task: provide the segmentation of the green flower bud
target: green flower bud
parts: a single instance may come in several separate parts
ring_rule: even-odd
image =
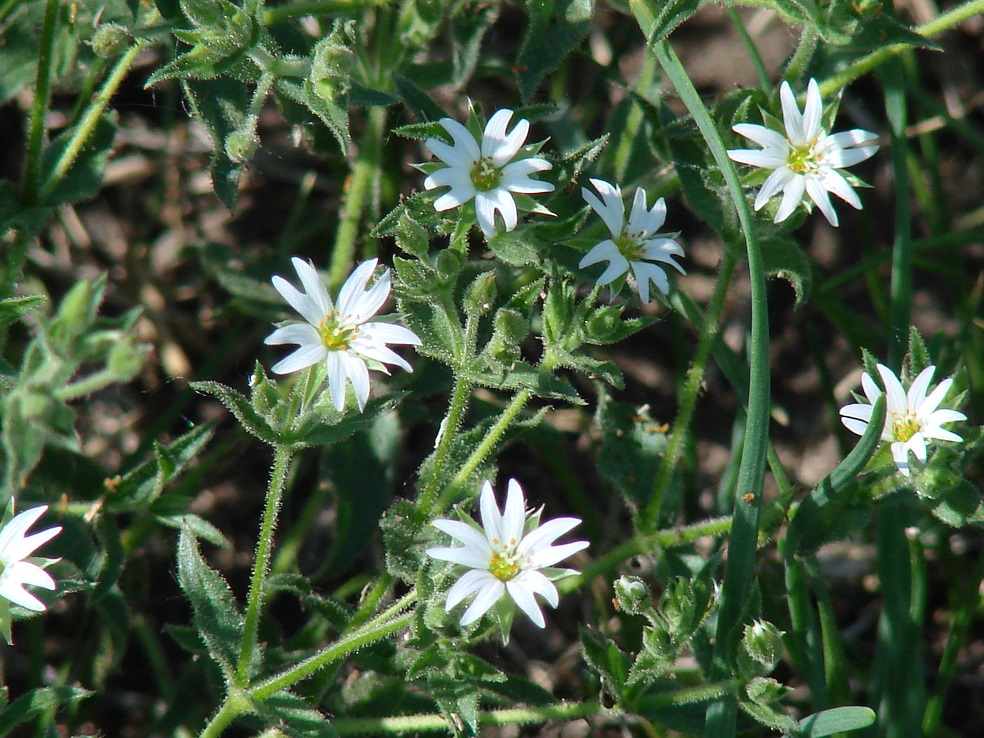
[[[119,383],[128,381],[137,375],[141,369],[149,349],[147,344],[137,344],[132,337],[125,337],[113,346],[108,357],[107,367]]]
[[[738,665],[743,676],[747,679],[764,676],[772,672],[781,657],[784,645],[782,638],[783,632],[770,623],[758,620],[753,623],[745,626],[744,635],[738,657]]]
[[[632,576],[623,576],[614,582],[615,600],[617,609],[633,615],[642,614],[653,610],[652,596],[648,587],[640,578]]]
[[[255,153],[259,143],[259,138],[255,132],[251,127],[244,127],[229,134],[225,142],[225,149],[228,156],[234,163],[243,164],[251,160]]]
[[[479,317],[485,314],[491,309],[496,293],[496,276],[494,271],[487,271],[477,276],[466,291],[464,302],[464,309],[467,314]]]
[[[120,24],[112,23],[102,23],[93,35],[90,43],[95,54],[103,59],[112,59],[123,53],[131,43],[131,36],[129,30]]]

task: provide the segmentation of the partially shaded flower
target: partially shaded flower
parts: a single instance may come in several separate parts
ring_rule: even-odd
[[[487,239],[495,233],[495,213],[499,213],[507,231],[512,231],[518,223],[518,210],[512,193],[528,195],[551,192],[554,188],[553,184],[532,179],[530,175],[536,172],[550,170],[553,166],[543,158],[531,156],[513,161],[524,145],[529,131],[530,123],[521,118],[507,134],[506,129],[513,114],[512,110],[504,109],[496,112],[489,120],[479,144],[465,126],[449,117],[438,121],[454,141],[452,146],[436,138],[426,139],[425,146],[447,166],[432,173],[425,178],[424,187],[429,190],[441,187],[450,187],[434,202],[436,210],[442,212],[460,206],[474,198],[477,221]]]
[[[806,104],[801,112],[788,82],[781,83],[780,94],[786,136],[764,126],[744,123],[734,125],[733,130],[763,148],[729,150],[728,155],[734,161],[773,170],[762,186],[754,202],[755,210],[761,209],[769,199],[781,191],[783,195],[774,219],[777,224],[788,218],[807,194],[833,226],[838,226],[838,217],[827,193],[836,195],[858,210],[863,206],[855,190],[838,170],[852,166],[873,156],[878,149],[876,134],[859,129],[829,135],[822,129],[823,107],[818,84],[812,78],[808,85]]]
[[[927,440],[963,441],[959,435],[941,427],[943,424],[967,419],[960,411],[938,408],[954,381],[948,377],[927,395],[936,366],[929,366],[920,373],[911,384],[907,394],[896,375],[886,366],[879,364],[877,370],[885,386],[887,407],[882,439],[891,442],[891,452],[898,470],[906,476],[910,475],[908,456],[910,451],[922,464],[927,460]],[[861,377],[862,388],[869,404],[853,403],[840,409],[841,422],[854,433],[862,436],[868,427],[873,405],[882,392],[872,377],[865,373]]]
[[[337,304],[333,304],[312,263],[293,257],[292,263],[304,289],[300,291],[280,276],[274,276],[272,283],[283,299],[303,317],[306,323],[294,322],[279,327],[264,340],[267,345],[296,344],[300,347],[272,367],[274,373],[283,374],[296,372],[322,361],[326,362],[328,382],[333,404],[340,412],[344,408],[347,380],[352,382],[360,412],[365,408],[370,388],[367,361],[375,362],[375,368],[388,373],[386,364],[396,365],[410,372],[412,367],[386,344],[420,345],[420,338],[407,328],[391,323],[369,321],[381,308],[391,292],[390,271],[385,269],[370,289],[365,288],[377,265],[377,259],[366,260],[350,275],[341,288]]]
[[[515,479],[508,481],[507,499],[504,512],[500,514],[491,484],[486,482],[481,493],[480,506],[482,525],[446,519],[433,520],[432,525],[461,543],[463,547],[441,547],[428,549],[426,553],[436,559],[452,562],[468,569],[449,590],[445,607],[448,612],[471,595],[476,595],[460,620],[463,626],[473,623],[489,611],[505,594],[539,627],[545,627],[545,621],[534,595],[539,594],[553,607],[557,606],[560,597],[552,580],[574,573],[567,569],[555,569],[550,567],[590,545],[584,540],[554,546],[554,541],[582,522],[574,517],[558,518],[539,525],[539,512],[527,516],[522,488]]]
[[[45,606],[40,600],[25,589],[24,585],[32,585],[53,591],[56,587],[54,579],[40,566],[27,560],[36,549],[56,536],[61,530],[60,525],[27,536],[28,529],[38,521],[49,508],[45,505],[24,511],[14,516],[0,531],[0,595],[15,604],[32,611],[39,612],[46,610]]]
[[[683,274],[684,270],[673,258],[683,255],[683,249],[675,240],[657,234],[665,222],[666,208],[664,198],[659,198],[651,209],[647,209],[646,191],[640,187],[636,191],[631,212],[627,222],[620,188],[600,179],[590,179],[602,199],[586,188],[582,188],[582,195],[586,201],[604,221],[612,236],[593,247],[580,261],[579,267],[583,268],[606,260],[609,265],[596,281],[598,286],[608,284],[632,268],[642,302],[649,303],[649,281],[665,294],[670,290],[665,270],[653,262],[669,264]]]

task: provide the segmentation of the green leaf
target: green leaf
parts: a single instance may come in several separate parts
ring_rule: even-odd
[[[8,297],[0,300],[0,330],[1,330],[14,323],[29,312],[45,302],[47,298],[42,295],[29,295],[18,297]]]
[[[841,732],[847,732],[862,729],[874,724],[876,719],[876,714],[871,708],[860,706],[845,706],[824,710],[809,716],[799,721],[797,734],[806,738],[821,738]]]
[[[128,471],[117,480],[107,484],[108,491],[105,504],[107,511],[116,512],[143,510],[161,495],[166,484],[177,477],[204,448],[214,433],[214,423],[203,423],[166,445],[154,441],[154,457]]]
[[[182,86],[194,117],[206,128],[212,141],[213,151],[210,164],[213,188],[220,199],[230,211],[234,210],[238,197],[239,181],[244,170],[242,166],[232,161],[226,150],[225,142],[228,136],[240,127],[240,118],[249,105],[249,95],[245,83],[226,77],[218,79],[196,80],[184,79]]]
[[[529,21],[517,60],[517,80],[522,98],[527,102],[532,98],[541,80],[556,68],[571,51],[581,43],[589,28],[594,9],[594,0],[526,0]]]
[[[287,691],[282,691],[266,699],[260,700],[250,697],[250,701],[256,713],[268,727],[291,738],[334,738],[337,734],[324,714],[310,706],[304,699]]]
[[[55,175],[55,170],[77,131],[75,126],[60,133],[45,150],[42,166],[42,181],[47,187],[49,181],[54,183],[45,200],[46,205],[57,205],[85,200],[94,196],[99,190],[102,184],[104,172],[107,165],[118,125],[115,110],[101,116],[70,167],[57,179],[52,179]]]
[[[230,410],[247,432],[265,442],[271,445],[278,445],[282,440],[277,431],[270,426],[266,419],[257,412],[250,401],[246,397],[229,387],[213,381],[194,381],[189,386],[195,391],[215,397]]]
[[[667,430],[650,418],[646,410],[616,403],[606,391],[601,397],[596,415],[596,421],[602,433],[601,447],[598,462],[599,472],[623,494],[634,503],[644,506],[652,493],[658,471],[667,447]]]
[[[384,538],[386,557],[386,568],[389,573],[407,582],[414,582],[424,563],[420,542],[425,538],[424,533],[425,525],[419,518],[415,506],[407,500],[399,500],[386,511],[380,520],[379,526]]]
[[[187,529],[196,537],[222,548],[230,549],[232,545],[219,529],[207,521],[192,513],[178,512],[179,513],[161,514],[155,515],[155,519],[163,525],[180,530]],[[187,508],[187,503],[182,503],[182,509]],[[155,508],[160,506],[155,503]]]
[[[598,674],[606,691],[617,699],[621,699],[628,677],[630,666],[630,659],[628,655],[621,651],[615,642],[600,631],[590,626],[581,626],[580,633],[582,648],[582,654],[589,667]]]
[[[809,298],[812,286],[812,265],[798,244],[791,237],[774,235],[763,236],[759,239],[764,269],[767,276],[783,279],[789,282],[796,294],[795,307],[799,309]]]
[[[399,96],[406,106],[419,118],[425,121],[437,121],[448,116],[439,105],[424,91],[408,78],[399,74],[393,74],[392,78]]]
[[[498,259],[512,266],[523,266],[540,262],[540,258],[535,241],[531,236],[529,228],[521,228],[511,231],[497,231],[488,242],[488,246]]]
[[[44,715],[64,704],[77,702],[88,697],[92,692],[81,687],[69,686],[37,688],[26,693],[7,705],[0,707],[0,735],[10,735],[14,728]]]
[[[648,44],[652,44],[665,38],[678,26],[693,15],[702,4],[703,0],[668,0],[662,3],[655,0],[629,0],[630,8],[645,37]]]
[[[329,480],[336,499],[337,512],[333,526],[334,532],[319,568],[323,571],[331,571],[333,576],[340,576],[360,557],[373,540],[366,532],[376,530],[380,518],[391,498],[399,440],[400,425],[396,413],[386,413],[375,417],[367,428],[341,443],[332,444],[325,449],[321,459],[322,478]]]
[[[228,584],[220,574],[209,567],[202,557],[196,539],[186,526],[181,532],[178,545],[178,576],[179,584],[192,605],[194,624],[209,653],[230,681],[235,673],[244,626],[243,620]],[[250,673],[254,675],[259,664],[259,653],[255,646],[250,665]]]

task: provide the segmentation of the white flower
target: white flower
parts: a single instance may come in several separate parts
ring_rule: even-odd
[[[543,158],[530,157],[512,161],[525,143],[530,125],[527,120],[521,118],[507,135],[506,128],[513,114],[512,110],[504,109],[496,112],[487,123],[480,145],[465,126],[449,117],[439,121],[455,143],[450,145],[435,138],[426,139],[425,146],[448,166],[434,172],[425,178],[424,187],[428,190],[446,186],[451,188],[435,200],[435,209],[442,212],[460,206],[474,198],[478,223],[486,239],[495,233],[495,211],[501,215],[506,231],[512,231],[516,227],[518,219],[517,206],[511,193],[528,194],[548,193],[555,188],[551,183],[535,180],[528,176],[535,172],[550,170],[553,166]]]
[[[25,589],[23,585],[28,584],[50,590],[54,590],[56,586],[54,579],[39,565],[26,560],[35,550],[58,534],[61,530],[60,526],[53,527],[28,536],[26,531],[41,518],[48,508],[46,505],[27,510],[16,515],[0,530],[0,595],[15,604],[32,611],[40,612],[45,610],[45,605],[37,598]]]
[[[887,394],[886,416],[881,439],[891,442],[891,452],[897,467],[904,475],[909,476],[908,452],[912,452],[919,461],[924,463],[927,458],[927,440],[963,441],[960,436],[942,428],[942,424],[967,419],[963,413],[948,409],[937,409],[952,385],[952,379],[943,380],[927,397],[927,392],[935,370],[935,366],[929,366],[916,377],[906,393],[896,375],[886,366],[879,364],[877,370],[883,381]],[[840,410],[842,423],[855,434],[862,435],[868,427],[872,412],[872,406],[882,392],[871,376],[864,374],[861,381],[864,393],[870,404],[857,403],[847,405]]]
[[[549,568],[588,546],[585,540],[554,546],[553,542],[579,524],[581,520],[571,517],[558,518],[537,526],[539,512],[527,517],[523,493],[518,482],[512,478],[508,483],[508,492],[504,513],[500,514],[491,484],[485,482],[480,498],[481,528],[477,524],[445,519],[434,520],[431,524],[464,545],[460,547],[429,548],[426,553],[436,559],[453,562],[469,569],[449,590],[446,603],[447,612],[472,594],[476,595],[460,621],[464,627],[479,619],[506,593],[519,608],[539,627],[545,627],[545,620],[533,595],[539,594],[554,608],[558,603],[558,592],[551,580],[570,574],[571,570]]]
[[[337,305],[333,304],[312,263],[293,257],[292,262],[304,289],[303,294],[279,275],[272,278],[273,285],[287,303],[305,319],[306,323],[294,322],[278,328],[264,340],[267,345],[296,344],[300,347],[272,367],[274,373],[283,374],[296,372],[322,361],[326,362],[329,387],[334,406],[340,411],[344,408],[347,379],[352,383],[360,412],[365,408],[370,390],[367,359],[377,363],[380,370],[388,373],[384,364],[394,364],[409,372],[413,370],[406,361],[389,348],[387,344],[421,345],[418,336],[405,327],[391,323],[368,321],[384,304],[390,293],[390,270],[385,270],[368,291],[366,286],[377,264],[377,259],[366,260],[349,276],[340,290]]]
[[[728,155],[734,161],[773,170],[760,189],[754,204],[756,210],[761,209],[770,198],[782,190],[783,196],[774,220],[777,224],[788,218],[807,194],[834,227],[838,225],[838,218],[827,193],[832,193],[859,210],[862,206],[858,195],[838,169],[852,166],[873,156],[878,149],[876,134],[858,129],[828,135],[822,128],[823,107],[817,82],[811,78],[808,87],[806,103],[802,114],[788,82],[782,82],[780,94],[786,137],[768,127],[752,124],[736,124],[733,130],[764,148],[728,150]]]
[[[601,195],[601,200],[587,188],[582,188],[582,196],[604,221],[612,236],[593,247],[580,261],[579,267],[583,268],[607,260],[608,266],[595,283],[600,286],[611,282],[632,268],[643,304],[649,302],[649,281],[653,282],[657,288],[665,294],[670,290],[665,270],[652,262],[661,262],[672,266],[684,274],[684,270],[672,257],[684,255],[682,247],[672,239],[658,236],[657,232],[664,223],[666,215],[665,201],[662,197],[648,210],[645,189],[636,189],[632,210],[627,222],[620,188],[600,179],[589,180]]]

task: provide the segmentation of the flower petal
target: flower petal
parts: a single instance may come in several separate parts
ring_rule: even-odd
[[[767,127],[755,124],[740,123],[733,126],[733,130],[744,137],[761,146],[772,154],[782,156],[782,163],[785,163],[785,158],[790,148],[789,143],[783,135]],[[728,153],[730,158],[733,151],[744,151],[742,150],[729,150]]]
[[[448,592],[445,608],[449,611],[470,595],[490,585],[495,581],[493,576],[486,571],[475,571],[473,570],[465,573],[451,588]]]
[[[289,374],[302,370],[323,360],[328,356],[328,351],[321,343],[303,345],[283,359],[272,366],[271,370],[277,374]]]
[[[794,173],[793,175],[785,185],[783,189],[783,197],[774,219],[775,224],[781,222],[787,219],[801,202],[805,191],[805,177]]]
[[[582,196],[588,204],[602,219],[608,228],[613,237],[619,237],[625,225],[624,212],[624,204],[622,200],[620,188],[604,180],[598,179],[589,179],[590,183],[595,187],[601,196],[600,200],[596,195],[586,188],[581,189]]]
[[[527,615],[534,624],[541,628],[545,628],[545,621],[542,613],[535,600],[533,591],[524,581],[517,579],[512,579],[504,584],[509,594],[518,607]]]
[[[829,222],[831,226],[837,227],[839,223],[837,214],[832,205],[826,189],[821,182],[815,177],[808,176],[804,178],[807,193]]]
[[[484,584],[478,591],[474,600],[462,617],[460,622],[462,626],[467,626],[479,619],[500,599],[505,590],[505,584],[486,572],[481,572],[486,575]]]
[[[310,324],[306,323],[292,323],[276,329],[264,339],[264,344],[271,345],[297,344],[301,346],[310,345],[322,345],[321,337],[316,328]]]
[[[523,532],[526,519],[526,505],[524,495],[520,484],[514,479],[509,479],[507,486],[507,497],[502,522],[502,537],[505,543],[512,549],[518,545],[523,536]]]
[[[272,281],[273,286],[286,302],[308,322],[314,326],[319,325],[326,315],[311,298],[298,290],[286,280],[279,276],[273,276]]]
[[[315,305],[322,318],[331,312],[333,308],[331,299],[312,262],[301,259],[294,256],[291,261],[306,293],[307,298]]]
[[[805,146],[809,142],[805,135],[803,118],[788,81],[783,81],[780,90],[780,98],[783,115],[783,119],[789,141],[795,147]]]

